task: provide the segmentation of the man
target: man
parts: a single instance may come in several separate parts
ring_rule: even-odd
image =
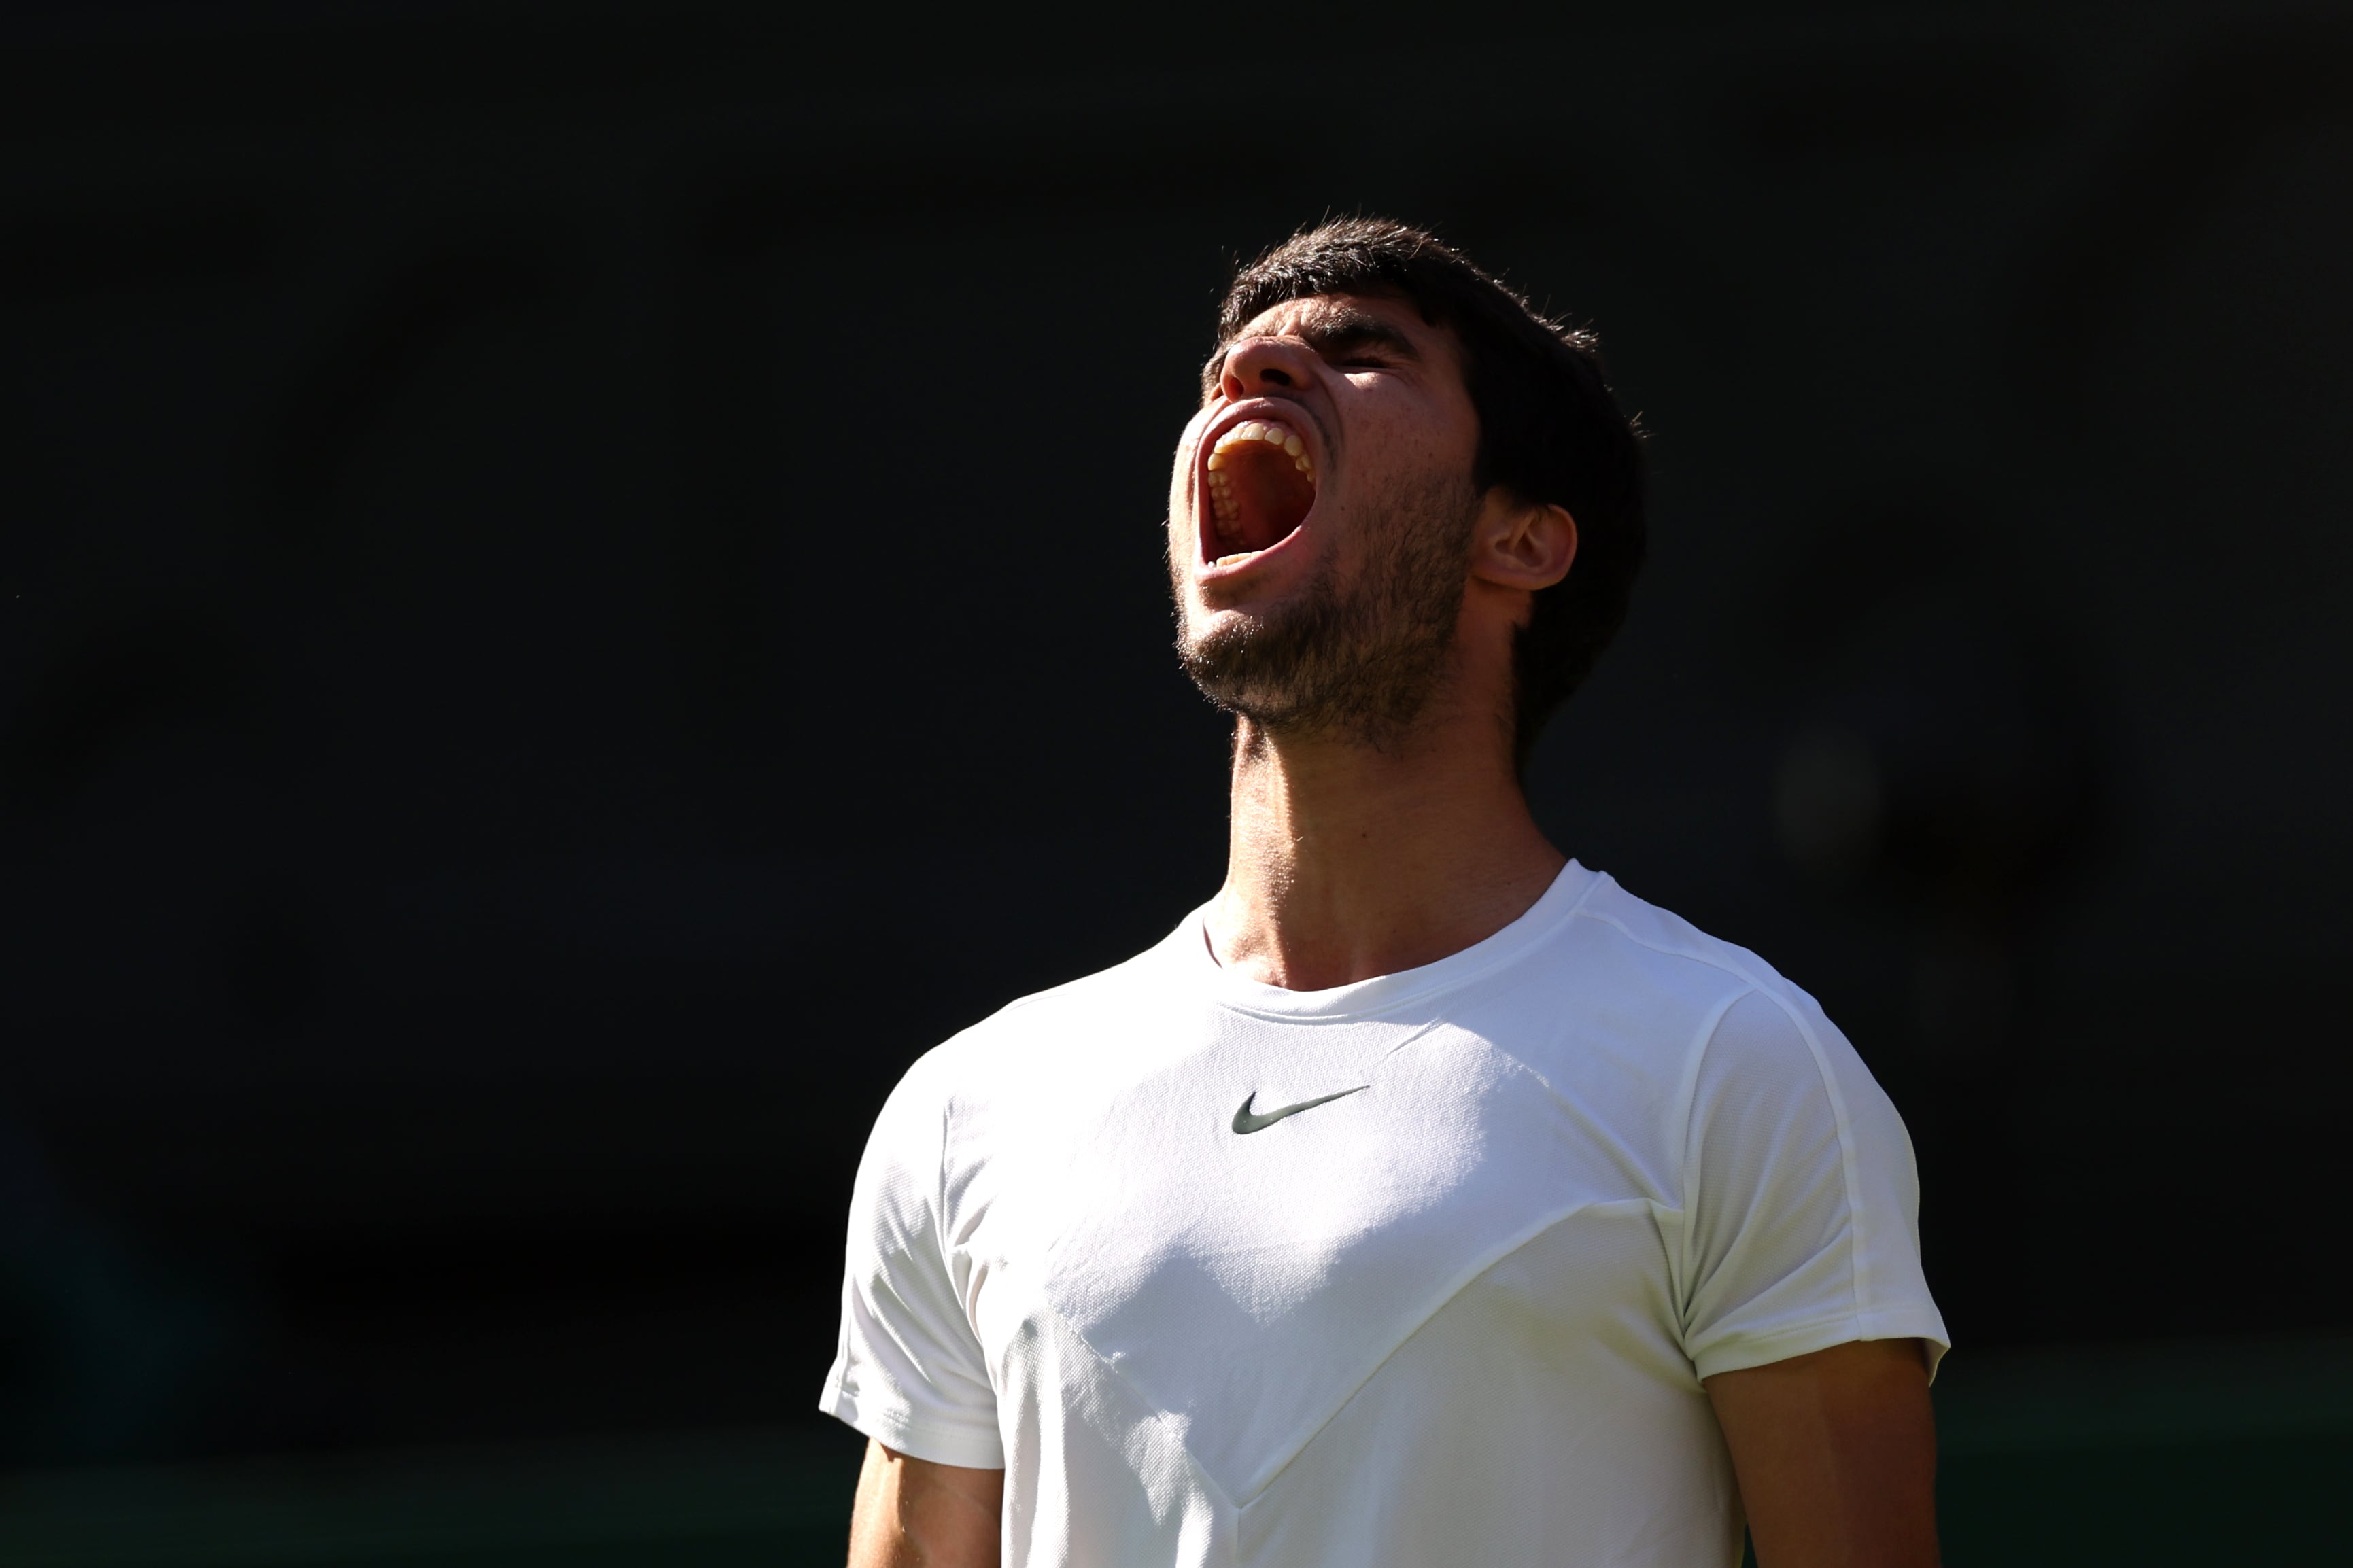
[[[1562,856],[1536,829],[1518,782],[1533,738],[1620,624],[1643,544],[1639,447],[1582,334],[1561,331],[1435,238],[1389,223],[1352,219],[1299,236],[1239,274],[1174,471],[1166,537],[1184,667],[1234,721],[1229,868],[1221,891],[1154,949],[1113,969],[1017,1003],[919,1060],[877,1121],[854,1196],[841,1339],[822,1405],[871,1438],[852,1524],[853,1568],[906,1564],[1733,1565],[1746,1520],[1764,1568],[1933,1564],[1931,1373],[1947,1339],[1918,1268],[1911,1151],[1893,1108],[1814,1002],[1753,955],[1695,931]]]

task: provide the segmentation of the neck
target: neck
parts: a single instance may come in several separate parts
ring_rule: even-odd
[[[1234,751],[1228,874],[1208,916],[1208,940],[1220,963],[1262,983],[1297,990],[1323,989],[1433,963],[1493,934],[1534,905],[1567,862],[1532,820],[1493,711],[1455,706],[1427,720],[1398,744],[1382,749],[1332,737],[1286,735],[1239,720]]]

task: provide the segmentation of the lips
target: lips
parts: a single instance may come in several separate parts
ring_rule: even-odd
[[[1293,426],[1279,418],[1249,418],[1235,423],[1217,437],[1205,463],[1204,488],[1209,503],[1201,538],[1203,561],[1220,568],[1240,565],[1293,534],[1314,507],[1319,479],[1305,440]]]

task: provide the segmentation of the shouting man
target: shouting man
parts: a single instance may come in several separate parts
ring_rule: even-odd
[[[1229,870],[1220,891],[1153,949],[1111,970],[1016,1003],[921,1058],[881,1111],[854,1190],[840,1344],[821,1403],[871,1439],[850,1532],[853,1568],[929,1565],[1728,1568],[1750,1531],[1763,1568],[1933,1564],[1931,1373],[1947,1340],[1918,1263],[1912,1153],[1889,1100],[1812,999],[1748,952],[1711,938],[1563,856],[1535,826],[1520,780],[1541,723],[1581,680],[1621,621],[1645,538],[1639,437],[1603,383],[1593,349],[1426,233],[1356,219],[1299,235],[1237,276],[1172,478],[1166,545],[1184,668],[1233,721]]]

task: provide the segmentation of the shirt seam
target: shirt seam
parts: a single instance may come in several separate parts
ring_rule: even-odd
[[[1817,1068],[1831,1107],[1834,1128],[1840,1142],[1841,1174],[1847,1205],[1850,1293],[1856,1313],[1862,1310],[1865,1215],[1860,1194],[1861,1182],[1848,1109],[1818,1034],[1780,993],[1745,967],[1683,946],[1671,946],[1639,936],[1615,917],[1580,908],[1577,913],[1608,925],[1639,946],[1666,955],[1686,959],[1743,980],[1752,991],[1768,998],[1797,1030]]]
[[[1115,1383],[1137,1407],[1147,1413],[1145,1419],[1166,1433],[1204,1489],[1230,1512],[1247,1505],[1236,1501],[1202,1465],[1186,1437],[1182,1426],[1174,1420],[1174,1414],[1156,1403],[1128,1376],[1124,1370],[1110,1359],[1049,1295],[1041,1290],[1035,1300],[1084,1351],[1106,1378]]]
[[[1817,1071],[1830,1106],[1840,1150],[1841,1180],[1846,1209],[1845,1235],[1851,1311],[1859,1315],[1863,1311],[1866,1223],[1855,1145],[1847,1106],[1817,1033],[1787,1000],[1764,986],[1753,986],[1747,994],[1757,994],[1772,1004],[1798,1033]]]
[[[1644,949],[1666,956],[1681,958],[1718,971],[1733,977],[1752,989],[1762,991],[1770,989],[1765,980],[1745,967],[1684,946],[1672,946],[1639,935],[1615,916],[1584,909],[1580,899],[1578,906],[1570,911],[1570,918],[1587,919],[1607,925],[1629,941]]]
[[[1479,1282],[1575,1218],[1592,1215],[1652,1209],[1648,1199],[1624,1198],[1574,1205],[1524,1230],[1510,1245],[1501,1249],[1478,1267],[1460,1274],[1451,1289],[1439,1299],[1362,1376],[1248,1500],[1234,1503],[1239,1511],[1257,1505],[1315,1442],[1419,1335]]]
[[[1847,1243],[1851,1298],[1854,1313],[1860,1318],[1864,1310],[1864,1259],[1866,1256],[1866,1211],[1861,1200],[1861,1180],[1848,1110],[1817,1032],[1783,999],[1775,995],[1771,999],[1806,1043],[1832,1110],[1834,1127],[1840,1142],[1841,1165],[1848,1213]]]
[[[1685,1050],[1685,1066],[1679,1089],[1678,1143],[1676,1162],[1680,1211],[1686,1217],[1695,1212],[1696,1199],[1692,1120],[1697,1112],[1698,1083],[1708,1056],[1730,1011],[1741,1001],[1760,992],[1753,983],[1724,998],[1703,1021]],[[1677,1321],[1679,1334],[1684,1340],[1687,1357],[1690,1353],[1692,1295],[1695,1289],[1691,1265],[1694,1226],[1687,1222],[1679,1228],[1676,1258],[1678,1296]]]
[[[948,1145],[948,1126],[953,1102],[951,1095],[942,1094],[939,1104],[939,1142],[935,1159],[934,1196],[929,1217],[934,1235],[934,1249],[946,1283],[956,1300],[958,1311],[965,1319],[965,1325],[977,1343],[978,1331],[972,1323],[970,1304],[955,1276],[955,1255],[948,1242],[952,1228],[947,1225],[946,1204],[946,1156]],[[988,1378],[992,1397],[997,1393],[993,1375]]]
[[[1474,1267],[1460,1270],[1449,1288],[1356,1381],[1345,1394],[1309,1429],[1261,1484],[1246,1498],[1235,1497],[1214,1479],[1179,1431],[1176,1444],[1204,1485],[1231,1510],[1247,1510],[1263,1497],[1338,1416],[1401,1352],[1404,1347],[1473,1285],[1563,1225],[1581,1215],[1619,1211],[1652,1210],[1651,1200],[1631,1197],[1571,1205],[1528,1226]],[[1166,1420],[1172,1415],[1103,1352],[1046,1291],[1039,1292],[1039,1302],[1102,1368],[1155,1420]]]
[[[1609,926],[1629,941],[1650,951],[1686,959],[1740,979],[1754,992],[1767,996],[1798,1031],[1815,1065],[1831,1104],[1841,1152],[1841,1169],[1849,1217],[1848,1237],[1850,1294],[1858,1312],[1862,1310],[1864,1223],[1854,1146],[1847,1108],[1817,1034],[1777,990],[1743,967],[1682,946],[1670,946],[1641,937],[1614,917],[1581,909],[1577,913]]]

